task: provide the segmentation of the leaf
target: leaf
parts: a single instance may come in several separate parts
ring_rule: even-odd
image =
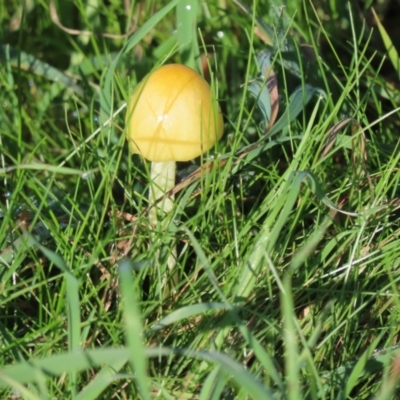
[[[277,54],[281,55],[275,59],[289,72],[298,78],[302,78],[302,71],[299,64],[301,62],[309,66],[309,61],[304,57],[299,58],[294,41],[291,36],[288,35],[289,29],[289,20],[283,15],[282,6],[276,7],[271,7],[273,13],[272,17],[276,23],[276,29],[273,28],[260,18],[254,15],[252,9],[241,2],[237,0],[232,1],[245,13],[252,19],[254,18],[257,26],[255,30],[256,35],[260,37],[271,49],[273,55]]]
[[[325,95],[323,91],[308,84],[299,87],[289,96],[289,105],[281,116],[275,124],[268,133],[267,136],[271,137],[281,131],[288,127],[288,126],[300,113],[305,107],[311,99],[315,93],[319,93]]]
[[[247,90],[254,96],[261,111],[264,117],[264,120],[267,126],[266,133],[270,130],[275,121],[278,114],[279,107],[278,96],[278,85],[275,73],[271,67],[271,53],[269,50],[265,50],[257,55],[257,60],[260,71],[260,76],[258,79],[251,81],[247,87]]]
[[[271,114],[271,106],[270,95],[266,85],[263,81],[258,80],[254,80],[249,83],[247,88],[250,93],[254,96],[261,111],[264,119],[268,125],[270,120]]]

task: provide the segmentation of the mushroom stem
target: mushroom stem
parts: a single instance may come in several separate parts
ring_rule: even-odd
[[[151,203],[153,204],[162,197],[175,186],[175,181],[176,161],[170,161],[168,162],[151,162],[151,180],[149,198]],[[168,198],[164,198],[158,202],[155,206],[150,209],[149,214],[149,221],[154,227],[157,223],[157,213],[159,209],[164,215],[168,215],[173,207],[173,196]]]
[[[174,200],[174,196],[167,197],[162,197],[174,187],[175,183],[176,161],[170,161],[168,162],[151,162],[151,180],[149,194],[149,201],[153,204],[158,200],[160,201],[149,210],[149,221],[152,226],[156,226],[158,221],[157,214],[160,210],[162,215],[161,226],[162,230],[165,231],[166,226],[170,220],[170,213],[173,208]],[[176,264],[177,251],[175,244],[170,250],[167,260],[167,265],[169,271],[173,270]],[[161,286],[165,287],[166,279],[165,277]],[[175,284],[176,282],[176,275],[172,279]],[[160,252],[157,252],[156,254],[158,259]]]

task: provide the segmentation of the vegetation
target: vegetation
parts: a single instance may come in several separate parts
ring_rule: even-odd
[[[8,3],[0,9],[0,81],[1,213],[0,236],[0,397],[6,399],[317,399],[396,399],[400,394],[397,384],[400,375],[399,324],[400,313],[399,138],[400,65],[395,40],[398,28],[392,17],[398,1],[292,1],[284,8],[281,1],[257,2],[214,0],[88,1],[28,0]],[[211,153],[191,162],[178,164],[173,218],[153,228],[148,219],[149,164],[129,151],[125,136],[125,105],[140,80],[155,67],[177,61],[198,70],[211,83],[224,115],[224,136]],[[177,261],[173,271],[166,266],[177,245]]]

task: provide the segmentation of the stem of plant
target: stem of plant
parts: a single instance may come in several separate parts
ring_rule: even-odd
[[[150,203],[153,204],[162,197],[175,186],[175,181],[176,161],[171,161],[169,162],[151,162],[151,180],[149,194]],[[152,226],[157,226],[158,218],[158,214],[162,215],[161,226],[162,231],[165,231],[170,220],[171,215],[170,214],[173,208],[174,202],[174,196],[165,197],[161,200],[149,210],[149,221]],[[170,250],[167,260],[167,270],[172,271],[176,264],[177,250],[175,244]],[[172,277],[172,290],[168,290],[166,283],[166,276],[162,281],[162,286],[164,289],[164,294],[174,293],[175,289],[175,277]],[[159,261],[160,253],[159,250],[156,254],[157,261]]]

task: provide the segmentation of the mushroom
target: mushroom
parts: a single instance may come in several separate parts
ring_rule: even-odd
[[[151,73],[140,83],[129,101],[126,119],[127,135],[131,151],[140,155],[151,162],[149,199],[152,204],[175,186],[176,161],[188,161],[200,156],[212,148],[222,135],[223,129],[223,118],[217,102],[213,96],[210,86],[197,72],[181,64],[169,64],[156,69]],[[167,215],[173,207],[173,197],[161,199],[156,207],[152,207],[149,214],[149,220],[152,225],[157,225],[157,209]]]

